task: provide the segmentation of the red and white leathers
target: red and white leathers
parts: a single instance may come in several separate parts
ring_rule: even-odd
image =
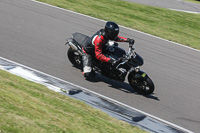
[[[112,63],[113,60],[110,58],[105,56],[102,52],[102,50],[106,48],[106,44],[107,44],[109,40],[105,35],[104,29],[102,29],[97,32],[85,42],[83,50],[84,51],[83,60],[83,72],[85,77],[90,76],[90,74],[92,71],[92,58],[94,58],[94,57],[99,60],[103,62],[108,62]],[[113,41],[120,42],[128,42],[128,39],[124,37],[117,36]]]

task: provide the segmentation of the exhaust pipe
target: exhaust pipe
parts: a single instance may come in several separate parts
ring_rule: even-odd
[[[82,51],[78,49],[76,45],[70,41],[69,40],[68,44],[70,47],[71,48],[74,50],[76,50],[82,57]]]

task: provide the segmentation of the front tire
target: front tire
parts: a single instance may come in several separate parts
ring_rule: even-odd
[[[73,65],[75,67],[79,69],[82,69],[83,66],[82,57],[77,51],[72,49],[73,48],[69,48],[67,52],[67,54],[68,58]]]
[[[148,77],[146,78],[135,78],[134,74],[129,74],[128,79],[128,81],[132,88],[138,93],[144,95],[148,95],[153,93],[154,91],[154,87],[155,89],[153,81]]]

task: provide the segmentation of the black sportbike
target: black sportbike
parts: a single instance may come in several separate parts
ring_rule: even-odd
[[[120,60],[120,62],[115,68],[109,63],[102,62],[94,58],[92,62],[93,66],[93,69],[95,72],[112,79],[119,81],[124,82],[127,74],[128,74],[128,81],[129,83],[136,92],[143,95],[148,95],[154,92],[154,84],[148,75],[144,72],[140,70],[140,66],[144,65],[143,64],[143,58],[138,54],[134,51],[133,44],[129,44],[129,48],[128,52],[125,52],[125,50],[119,47],[118,48],[118,43],[115,43],[111,45],[108,43],[106,47],[103,51],[103,54],[108,57]],[[74,66],[75,67],[79,69],[82,69],[82,49],[84,41],[89,37],[83,34],[79,33],[75,33],[71,35],[73,36],[72,37],[67,39],[66,45],[68,44],[70,47],[67,52],[67,55],[70,61]]]

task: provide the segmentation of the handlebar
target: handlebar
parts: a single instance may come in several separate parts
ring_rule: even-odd
[[[133,45],[135,44],[129,43],[129,49],[127,54],[130,54],[134,52],[132,51],[136,49],[132,47],[134,46]]]
[[[135,44],[129,43],[129,47],[133,48],[131,47]]]
[[[121,65],[126,63],[126,61],[127,63],[129,59],[131,59],[134,54],[134,52],[135,48],[133,48],[134,44],[133,43],[129,43],[129,49],[127,53],[128,54],[126,54],[122,57],[117,60],[120,60],[121,63],[118,64],[116,68],[117,68]]]

